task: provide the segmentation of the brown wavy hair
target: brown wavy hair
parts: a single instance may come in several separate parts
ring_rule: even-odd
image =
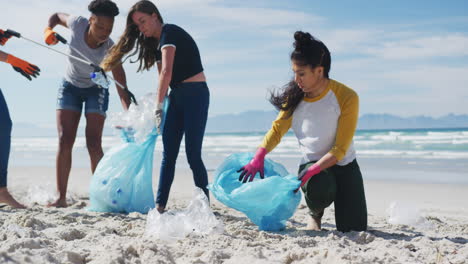
[[[119,65],[131,57],[137,55],[137,59],[134,61],[130,60],[131,63],[139,62],[139,66],[137,72],[144,70],[148,70],[156,63],[156,54],[155,50],[159,43],[159,40],[153,37],[145,37],[139,30],[132,20],[132,16],[136,11],[144,13],[149,15],[156,14],[160,22],[163,23],[162,17],[158,9],[151,1],[141,0],[132,6],[127,16],[126,27],[122,36],[120,37],[118,42],[111,48],[101,64],[101,67],[106,71],[112,70],[115,66]],[[135,50],[122,61],[122,58],[133,50]]]

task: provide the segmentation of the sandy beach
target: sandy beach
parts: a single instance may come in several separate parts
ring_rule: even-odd
[[[6,206],[0,207],[0,263],[467,263],[468,255],[468,185],[406,183],[381,181],[365,181],[369,214],[369,231],[342,233],[335,230],[333,208],[328,209],[324,215],[322,231],[304,231],[308,210],[303,200],[294,216],[288,221],[286,230],[276,232],[261,232],[246,216],[219,203],[212,197],[211,207],[217,218],[223,222],[225,231],[221,234],[190,234],[179,241],[165,241],[145,234],[147,216],[139,213],[121,214],[89,212],[85,209],[89,201],[87,191],[90,175],[89,169],[73,169],[69,183],[70,207],[65,209],[48,208],[38,204],[32,204],[31,193],[41,186],[43,192],[53,188],[54,168],[16,167],[10,169],[9,188],[19,200],[29,204],[30,208],[26,210],[16,210]],[[178,169],[168,205],[169,210],[183,210],[191,200],[194,188],[190,171]],[[420,211],[417,216],[421,217],[422,222],[409,225],[389,223],[388,210],[393,201]]]
[[[18,210],[0,202],[0,264],[316,264],[416,264],[468,264],[468,1],[313,1],[122,0],[52,1],[0,0],[0,182],[3,202],[9,193],[27,208]],[[251,182],[242,186],[254,195],[240,197],[237,187],[228,190],[237,202],[250,205],[248,215],[227,206],[211,195],[208,200],[194,199],[197,190],[190,167],[197,171],[198,181],[205,181],[205,168],[212,184],[216,171],[231,154],[258,152],[258,159],[242,163],[256,170],[262,168],[263,157],[279,163],[294,178],[305,161],[316,161],[313,172],[356,159],[363,177],[368,216],[367,231],[340,232],[336,230],[334,204],[325,210],[319,231],[307,230],[310,213],[303,195],[294,213],[280,231],[263,231],[259,227],[275,221],[268,215],[257,221],[250,212],[260,214],[267,203],[282,200],[279,184],[273,181],[263,185],[269,192],[258,191]],[[164,214],[145,210],[152,206],[151,187],[156,198],[162,156],[166,157],[165,181],[172,176],[173,155],[177,155],[175,175]],[[71,147],[72,162],[65,208],[47,207],[51,203],[65,205],[56,190],[56,165],[58,161],[61,183],[67,171]],[[91,171],[100,155],[100,148],[117,159],[100,159],[103,178],[93,177]],[[287,215],[288,203],[275,207],[277,215]],[[139,212],[123,213],[90,211],[112,209],[119,212],[137,208]],[[337,189],[356,189],[356,180]],[[347,207],[348,214],[358,215],[361,210]],[[130,181],[141,176],[148,176],[137,183]],[[289,186],[284,193],[292,195]],[[346,171],[358,172],[349,166]],[[93,192],[88,191],[93,180]]]

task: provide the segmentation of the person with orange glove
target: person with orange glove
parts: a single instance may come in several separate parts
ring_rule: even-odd
[[[0,51],[0,61],[8,63],[12,66],[14,70],[18,72],[25,77],[30,80],[32,80],[31,76],[32,77],[36,78],[39,74],[40,70],[36,65],[31,64],[28,62],[18,58],[10,54]],[[4,46],[11,36],[9,33],[4,31],[0,29],[0,45]]]
[[[8,32],[6,32],[0,29],[0,45],[2,45],[2,46],[6,44],[6,43],[12,35]]]
[[[8,166],[11,143],[12,120],[11,120],[7,104],[2,92],[0,88],[0,163],[0,204],[6,204],[14,208],[24,208],[26,207],[12,197],[7,188],[7,170]],[[36,78],[39,75],[40,69],[36,66],[7,53],[0,51],[0,61],[11,64],[14,69],[30,80],[34,77]],[[0,45],[4,46],[11,36],[9,33],[0,29]]]
[[[8,107],[2,92],[0,88],[0,91],[0,150],[0,204],[6,204],[14,208],[25,208],[25,206],[21,204],[12,197],[7,188],[7,172],[10,151],[11,141],[12,122],[9,113]]]
[[[91,163],[91,171],[94,173],[98,163],[103,156],[102,143],[102,134],[109,102],[109,90],[97,85],[91,80],[90,73],[94,72],[94,68],[88,64],[73,58],[78,57],[90,62],[95,65],[99,65],[108,51],[114,44],[110,36],[113,29],[114,19],[119,13],[117,5],[109,0],[92,0],[88,6],[90,17],[77,16],[58,12],[51,15],[44,33],[44,40],[47,45],[54,45],[59,42],[54,28],[59,25],[69,29],[71,34],[68,43],[70,47],[65,76],[62,81],[58,92],[57,109],[56,113],[59,138],[59,143],[56,162],[56,181],[59,198],[48,206],[57,207],[67,207],[66,196],[68,182],[72,161],[72,152],[77,130],[83,110],[86,120],[86,141]],[[116,81],[126,87],[126,76],[121,62],[111,70]],[[130,98],[125,90],[117,86],[117,92],[124,109],[127,110],[130,105]]]

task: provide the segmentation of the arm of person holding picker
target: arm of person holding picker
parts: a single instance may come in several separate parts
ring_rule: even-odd
[[[13,123],[11,119],[7,103],[0,87],[0,205],[6,204],[13,208],[22,209],[26,208],[23,204],[19,203],[10,193],[7,187],[8,165],[10,154],[11,138],[11,134]],[[31,80],[31,76],[36,77],[39,73],[39,68],[0,50],[0,61],[6,62],[12,65],[14,69],[30,80]],[[4,46],[11,36],[16,36],[17,32],[7,31],[0,30],[0,46]]]
[[[49,45],[54,45],[59,42],[61,42],[69,46],[71,52],[70,53],[88,62],[95,69],[89,69],[96,72],[96,69],[101,69],[97,65],[101,64],[104,56],[114,43],[109,37],[113,28],[114,18],[118,13],[118,9],[107,8],[105,12],[97,6],[90,4],[89,9],[92,14],[88,20],[63,13],[55,13],[49,19],[48,24],[44,32],[44,40]],[[116,86],[123,108],[127,111],[132,101],[136,103],[133,95],[127,88],[125,71],[121,63],[108,70],[111,70],[115,80]],[[82,33],[79,29],[85,21],[88,25],[84,33],[85,37],[83,39],[85,45],[80,45],[81,41],[68,42],[53,30],[56,25],[61,25],[71,30],[74,36]],[[73,63],[84,63],[75,60]],[[104,49],[105,53],[103,54],[99,51]],[[82,74],[89,77],[89,71],[88,74]]]
[[[8,32],[6,32],[1,29],[0,30],[0,45],[3,46],[5,45],[7,41],[11,38],[12,35]]]
[[[14,56],[10,54],[0,51],[0,61],[2,61],[8,63],[12,66],[14,70],[18,72],[25,77],[30,80],[32,80],[31,76],[32,77],[36,78],[39,74],[40,70],[36,65],[31,64],[28,62]],[[0,45],[5,45],[8,40],[12,36],[8,31],[4,31],[0,29]]]
[[[69,17],[69,15],[65,13],[55,13],[48,19],[48,24],[44,31],[44,40],[46,44],[50,45],[54,45],[58,43],[59,41],[57,37],[57,33],[53,30],[54,27],[59,24],[63,26],[64,27],[68,28],[67,23],[67,21]]]

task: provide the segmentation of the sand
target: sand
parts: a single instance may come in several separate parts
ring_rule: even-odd
[[[224,232],[220,234],[192,234],[178,241],[164,241],[145,234],[146,215],[137,213],[121,214],[88,212],[85,208],[89,202],[87,192],[90,174],[88,169],[72,169],[69,187],[71,207],[64,209],[52,209],[36,204],[23,211],[0,205],[0,263],[250,263],[462,263],[468,263],[468,185],[429,184],[377,181],[365,181],[369,215],[369,231],[342,233],[335,230],[333,208],[327,209],[323,219],[323,231],[304,231],[308,210],[303,201],[295,214],[288,222],[285,230],[277,232],[261,232],[246,216],[219,203],[212,196],[212,210],[224,224]],[[35,186],[53,187],[54,168],[10,168],[9,189],[21,202],[32,203],[28,199]],[[169,210],[184,209],[190,201],[194,188],[190,171],[178,169],[168,205]],[[421,211],[418,215],[424,222],[407,225],[390,223],[386,212],[394,200]]]

